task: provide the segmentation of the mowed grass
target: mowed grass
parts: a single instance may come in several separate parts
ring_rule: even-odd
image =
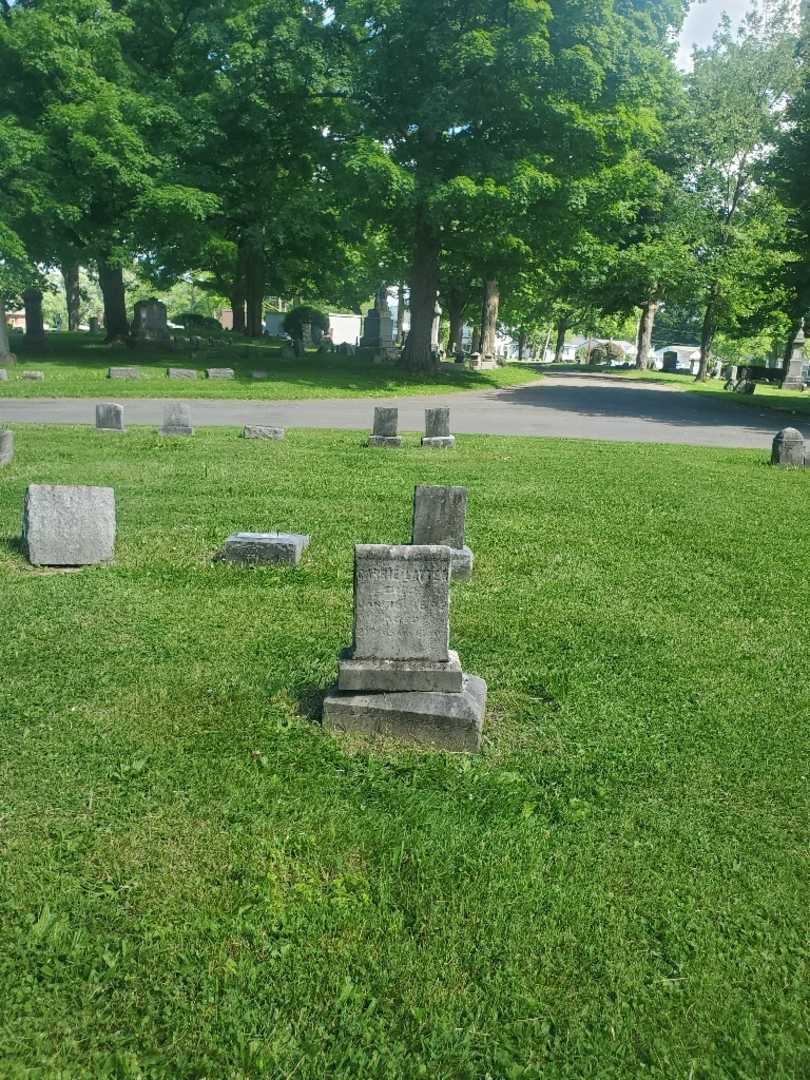
[[[436,1078],[795,1078],[808,1075],[808,738],[810,711],[810,472],[779,472],[761,452],[462,436],[455,452],[365,450],[360,433],[292,431],[281,444],[241,440],[233,430],[202,430],[192,439],[166,440],[143,428],[118,438],[84,428],[26,427],[17,430],[18,458],[0,474],[0,1076],[20,1077]],[[334,680],[337,653],[351,638],[352,544],[408,541],[412,489],[416,482],[461,483],[470,487],[468,539],[478,559],[472,583],[452,586],[452,636],[466,669],[489,680],[490,698],[484,752],[476,759],[335,739],[317,724],[318,695]],[[115,566],[59,574],[30,569],[16,547],[24,489],[29,482],[112,484],[118,496],[119,536]],[[299,570],[244,571],[211,561],[231,530],[307,530],[314,538]]]
[[[417,395],[493,389],[533,382],[541,377],[532,367],[513,365],[478,373],[452,363],[442,363],[436,373],[411,373],[393,365],[373,365],[367,358],[320,354],[310,349],[303,358],[283,359],[280,346],[267,341],[225,343],[191,353],[154,349],[130,349],[122,345],[104,346],[101,334],[51,334],[41,352],[21,348],[19,336],[12,339],[12,350],[17,349],[17,364],[7,368],[8,379],[0,383],[0,397],[108,398],[185,398],[287,400]],[[110,380],[107,376],[110,367],[138,366],[138,380]],[[231,380],[206,378],[206,368],[233,367],[236,377]],[[197,379],[168,379],[167,367],[196,369]],[[25,380],[21,375],[30,369],[44,372],[44,381]],[[267,377],[258,381],[251,376],[254,371],[265,372]]]

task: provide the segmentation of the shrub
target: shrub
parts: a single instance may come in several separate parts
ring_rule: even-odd
[[[186,312],[171,317],[171,322],[180,325],[189,330],[222,331],[222,326],[217,319],[194,312]]]
[[[330,324],[328,315],[322,311],[309,305],[301,305],[286,313],[282,325],[283,329],[291,338],[299,340],[303,337],[303,327],[308,323],[314,328],[319,329],[325,334],[329,329]]]

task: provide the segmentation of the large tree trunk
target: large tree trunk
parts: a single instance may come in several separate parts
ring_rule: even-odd
[[[424,210],[420,207],[417,211],[415,242],[411,272],[410,293],[411,327],[403,353],[403,364],[411,371],[430,370],[433,366],[433,357],[431,345],[431,336],[438,290],[438,279],[440,242],[438,234],[425,219]]]
[[[400,345],[404,342],[405,294],[405,287],[403,283],[399,283],[398,288],[397,321],[396,324],[396,343]]]
[[[246,313],[245,334],[251,338],[260,338],[264,333],[263,318],[263,310],[265,283],[265,263],[262,239],[256,235],[246,239],[244,249]]]
[[[5,302],[1,293],[0,296],[0,363],[5,365],[15,363],[16,357],[10,352],[10,345],[7,328],[5,306]]]
[[[786,341],[782,359],[783,359],[783,366],[786,371],[792,357],[794,345],[797,338],[802,327],[802,321],[800,317],[792,323],[788,337]]]
[[[521,361],[523,360],[527,339],[526,330],[521,328],[519,332],[518,343],[518,360]]]
[[[244,334],[246,326],[245,301],[244,290],[241,283],[234,286],[230,298],[233,322],[232,329],[234,332]]]
[[[62,265],[62,274],[65,288],[68,323],[68,330],[73,332],[78,331],[80,323],[80,271],[79,262],[67,262]]]
[[[485,280],[482,325],[482,334],[481,353],[486,356],[496,356],[497,342],[496,338],[500,297],[499,285],[496,279]]]
[[[717,287],[712,285],[706,305],[701,335],[700,356],[699,370],[696,376],[696,381],[707,381],[708,366],[713,342],[717,327]]]
[[[99,284],[102,292],[104,309],[105,342],[110,343],[116,340],[129,338],[130,329],[127,317],[125,293],[122,268],[113,266],[102,259],[98,259]]]
[[[38,343],[43,341],[45,336],[42,306],[43,294],[40,289],[32,287],[25,290],[23,296],[25,311],[25,342],[30,343]]]
[[[646,370],[648,366],[649,353],[651,348],[654,323],[658,305],[657,299],[651,297],[643,307],[639,326],[637,346],[636,368],[640,370]]]
[[[568,327],[568,323],[564,318],[557,321],[556,337],[554,363],[557,364],[562,362],[565,341],[565,337]]]
[[[466,292],[460,289],[450,289],[446,297],[449,329],[448,350],[449,356],[463,353],[463,341],[464,313],[467,299]]]

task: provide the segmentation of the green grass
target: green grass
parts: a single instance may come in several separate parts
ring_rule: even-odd
[[[461,436],[455,453],[367,451],[359,433],[294,431],[281,443],[244,441],[232,430],[201,430],[192,440],[165,440],[142,428],[117,438],[83,428],[20,427],[17,459],[0,474],[0,1072],[4,1078],[544,1078],[795,1078],[809,1074],[807,912],[810,543],[810,472],[777,472],[760,452]],[[352,543],[406,541],[415,482],[458,482],[470,487],[469,541],[477,556],[474,580],[453,588],[452,640],[468,670],[487,678],[491,692],[484,752],[474,759],[334,739],[316,722],[318,695],[334,678],[337,652],[351,640]],[[16,548],[23,492],[31,482],[113,484],[120,509],[115,566],[54,574],[30,569]],[[210,560],[229,531],[274,528],[310,531],[313,541],[299,570],[242,571]]]
[[[720,396],[723,400],[750,407],[791,413],[798,416],[810,415],[810,393],[797,391],[782,391],[778,387],[765,384],[757,384],[754,395],[745,395],[726,391],[722,380],[709,380],[704,383],[695,382],[694,376],[660,371],[628,369],[620,370],[594,366],[566,364],[566,365],[544,365],[540,370],[550,373],[557,371],[596,373],[613,378],[651,382],[675,385],[687,392],[697,392]]]
[[[524,384],[540,377],[534,368],[513,365],[486,372],[475,372],[444,362],[436,374],[410,373],[393,366],[371,364],[367,359],[322,356],[311,350],[302,359],[282,359],[280,346],[266,342],[223,345],[192,354],[155,350],[131,350],[122,345],[104,346],[100,334],[51,334],[43,351],[21,351],[18,337],[12,341],[12,350],[18,349],[18,363],[8,369],[9,379],[0,383],[0,397],[51,397],[64,398],[109,397],[113,389],[116,398],[190,398],[283,400],[403,396],[492,389]],[[137,365],[141,370],[138,381],[110,381],[107,377],[108,367]],[[212,367],[233,367],[237,376],[232,380],[207,380],[204,369]],[[197,380],[169,380],[166,373],[169,366],[197,369]],[[46,374],[43,382],[23,380],[22,371],[39,369]],[[250,377],[254,370],[267,371],[269,378],[259,381]]]

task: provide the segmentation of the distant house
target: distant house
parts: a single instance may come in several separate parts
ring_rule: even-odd
[[[336,313],[328,312],[332,340],[335,345],[346,344],[356,345],[362,334],[362,316],[352,313]],[[284,332],[282,326],[285,317],[285,313],[269,312],[265,315],[265,332],[270,336],[282,336]]]
[[[674,373],[697,374],[700,362],[700,349],[694,345],[674,344],[655,350],[653,354],[655,369]]]

